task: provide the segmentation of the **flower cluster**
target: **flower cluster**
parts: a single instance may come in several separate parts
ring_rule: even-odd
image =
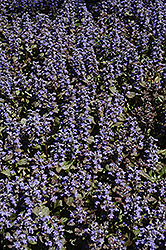
[[[1,60],[0,75],[0,216],[0,247],[6,249],[46,249],[50,250],[69,249],[120,249],[165,249],[166,235],[166,215],[165,148],[166,132],[165,119],[166,115],[165,102],[166,89],[165,80],[166,68],[165,64],[166,54],[165,33],[166,29],[164,1],[116,1],[71,0],[65,1],[40,0],[32,1],[22,0],[6,1],[0,1],[0,56]]]

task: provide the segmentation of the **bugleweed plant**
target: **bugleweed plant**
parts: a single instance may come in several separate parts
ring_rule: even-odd
[[[89,1],[80,0],[50,1],[38,0],[34,1],[20,0],[0,0],[0,249],[39,250],[104,250],[108,249],[129,250],[164,250],[166,246],[166,181],[165,177],[166,165],[166,119],[166,10],[164,0],[144,1],[123,0]]]

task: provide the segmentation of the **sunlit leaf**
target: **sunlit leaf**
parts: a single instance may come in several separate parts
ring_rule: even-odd
[[[28,159],[24,158],[20,160],[16,163],[19,165],[27,165],[28,163]]]
[[[6,170],[1,171],[1,174],[3,174],[9,177],[11,176],[11,170],[10,169],[6,169]]]
[[[43,206],[42,208],[41,206],[41,211],[43,216],[45,216],[49,215],[50,211],[48,207]]]
[[[61,166],[57,166],[56,169],[57,173],[60,173],[62,169],[62,167]]]
[[[10,161],[8,160],[12,159],[13,155],[13,153],[10,154],[5,156],[4,162],[5,161]]]
[[[95,143],[94,138],[93,136],[89,136],[87,139],[88,144],[92,144],[94,141]]]
[[[62,169],[66,170],[70,168],[72,165],[74,161],[74,159],[72,162],[68,161],[64,161],[62,165]]]
[[[127,95],[126,96],[129,98],[134,98],[136,94],[135,92],[129,92],[125,94]]]
[[[141,230],[133,230],[133,232],[135,236],[139,235],[140,231]]]
[[[115,86],[110,86],[109,89],[113,95],[114,94],[118,91],[117,90]]]
[[[27,242],[31,243],[29,244],[36,245],[37,243],[37,241],[34,241],[34,242],[31,240]]]
[[[21,119],[21,124],[26,125],[26,119],[24,118]]]

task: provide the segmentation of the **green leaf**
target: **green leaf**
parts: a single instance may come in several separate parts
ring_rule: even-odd
[[[32,211],[37,217],[39,214],[40,207],[39,209],[39,207],[35,207]]]
[[[31,94],[26,91],[24,92],[30,97],[32,97],[32,94]]]
[[[115,169],[111,166],[111,167],[108,165],[107,164],[105,168],[107,169],[105,170],[112,171]]]
[[[23,42],[22,41],[19,37],[17,41],[19,42],[17,43],[19,43]]]
[[[87,118],[91,120],[91,123],[96,124],[95,120],[94,122],[94,117],[92,116],[90,116]]]
[[[19,92],[21,91],[17,90],[15,92],[17,96],[21,93]]]
[[[87,139],[88,144],[91,144],[96,141],[94,141],[94,136],[89,136]]]
[[[60,124],[60,119],[57,117],[55,117],[54,120],[55,123]]]
[[[146,87],[146,82],[144,81],[142,81],[138,83],[143,87]]]
[[[164,95],[159,95],[158,98],[160,102],[163,102],[165,99]]]
[[[79,199],[82,199],[82,194],[79,193],[77,194]]]
[[[43,216],[45,216],[49,215],[50,211],[48,207],[43,206],[42,208],[41,206],[41,211]]]
[[[160,80],[159,76],[158,75],[155,79],[155,81],[157,84]]]
[[[35,44],[31,46],[31,49],[37,48],[37,45]]]
[[[65,232],[67,232],[71,234],[73,233],[73,230],[65,230]]]
[[[71,205],[73,201],[73,197],[67,197],[69,198],[64,198],[65,202],[68,206],[72,206]]]
[[[31,240],[28,242],[33,245],[36,245],[37,243],[35,240],[34,242]]]
[[[56,169],[57,173],[60,173],[62,169],[62,167],[61,166],[57,166]]]
[[[133,230],[133,232],[135,236],[139,235],[140,231],[141,230]]]
[[[166,156],[166,149],[162,150],[161,149],[160,153],[165,156]]]
[[[14,57],[12,58],[14,63],[17,61],[17,57]]]
[[[0,98],[0,103],[4,103],[6,101],[4,99]]]
[[[117,92],[117,91],[115,86],[110,86],[109,89],[113,95],[114,94]]]
[[[70,168],[72,165],[74,161],[74,159],[72,162],[68,161],[64,161],[62,165],[62,169],[66,170]]]
[[[22,166],[23,165],[27,165],[28,163],[28,159],[24,158],[20,160],[17,162],[17,164]]]
[[[44,57],[44,53],[40,53],[39,55],[40,57]]]
[[[163,166],[163,167],[159,174],[160,176],[161,178],[162,176],[162,175],[166,174],[166,166]]]
[[[155,181],[155,179],[150,177],[147,173],[146,174],[144,170],[141,170],[140,173],[143,177],[153,182]]]
[[[15,220],[17,218],[17,214],[16,213],[12,213],[10,217],[11,220]]]
[[[62,217],[61,220],[62,224],[64,224],[67,220],[68,222],[68,218],[66,217]]]
[[[48,207],[44,206],[40,205],[42,206],[38,206],[36,207],[31,211],[37,216],[38,216],[40,211],[41,211],[42,215],[45,216],[49,215],[50,211]]]
[[[117,122],[113,125],[116,127],[118,127],[122,125],[123,123],[124,122],[119,122],[121,121]]]
[[[42,149],[41,145],[40,145],[36,144],[38,145],[32,147],[33,149],[37,149],[42,150]]]
[[[63,206],[62,200],[56,200],[56,202],[54,204],[54,209],[59,206]]]
[[[8,160],[12,159],[13,155],[13,153],[10,154],[5,156],[4,162],[5,161],[10,161]]]
[[[136,94],[135,92],[130,92],[125,95],[129,98],[134,98]]]
[[[39,235],[39,238],[42,243],[44,243],[41,235]]]
[[[26,125],[26,119],[24,118],[21,119],[21,124]]]
[[[1,173],[9,177],[11,176],[11,170],[10,169],[6,169],[6,170],[1,171]]]

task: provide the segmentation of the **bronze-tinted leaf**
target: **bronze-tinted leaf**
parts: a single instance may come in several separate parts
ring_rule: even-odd
[[[126,246],[130,246],[134,243],[132,241],[128,240],[123,244]]]

